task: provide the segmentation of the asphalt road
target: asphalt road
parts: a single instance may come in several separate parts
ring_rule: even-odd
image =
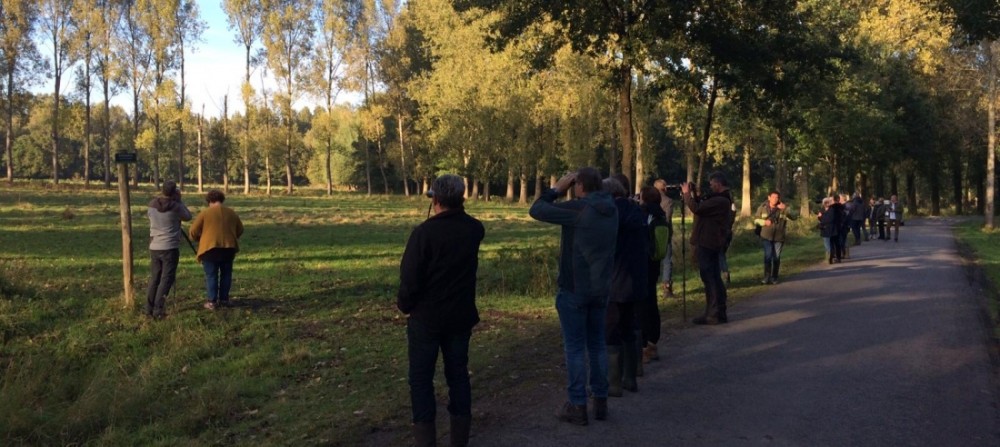
[[[712,327],[692,327],[661,343],[661,360],[648,365],[638,392],[609,400],[610,418],[582,428],[557,421],[553,414],[564,398],[562,387],[513,418],[480,431],[473,427],[472,446],[718,446],[745,445],[804,446],[1000,446],[1000,386],[977,289],[970,285],[947,220],[908,220],[899,242],[872,241],[852,248],[852,258],[840,264],[817,263],[816,267],[770,287],[761,295],[730,308],[730,324]],[[796,243],[822,243],[818,239]],[[692,297],[699,305],[703,297]]]

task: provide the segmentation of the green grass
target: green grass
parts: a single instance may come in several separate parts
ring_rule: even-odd
[[[982,218],[967,221],[955,227],[955,233],[964,254],[971,259],[981,276],[982,285],[986,291],[985,300],[988,313],[994,324],[994,337],[1000,340],[1000,294],[998,294],[998,285],[1000,285],[1000,230],[984,228]]]
[[[184,246],[176,290],[168,299],[168,320],[153,323],[140,316],[148,272],[146,203],[153,194],[150,186],[133,193],[136,306],[123,308],[117,192],[17,185],[4,188],[0,198],[0,406],[0,444],[207,445],[227,443],[271,445],[355,444],[372,435],[398,445],[409,424],[409,400],[406,380],[405,319],[395,308],[398,262],[409,231],[426,216],[426,198],[372,197],[345,193],[326,198],[316,191],[300,190],[295,197],[231,195],[226,202],[240,214],[247,228],[235,266],[233,296],[241,306],[212,313],[201,309],[203,272]],[[469,212],[484,222],[487,232],[480,258],[478,301],[483,321],[475,330],[470,351],[476,424],[486,424],[512,410],[507,404],[532,393],[559,391],[563,380],[561,345],[553,302],[559,229],[529,219],[526,206],[470,202]],[[760,291],[761,250],[751,232],[740,227],[729,255],[732,277],[730,296],[735,303]],[[783,256],[783,276],[821,261],[823,248],[809,218],[795,224],[800,238],[789,243]],[[687,266],[687,317],[696,316],[705,305],[695,267]],[[667,334],[685,327],[679,299],[661,304]],[[675,288],[679,295],[681,280],[679,223],[675,223]],[[192,192],[185,199],[194,208],[202,207]]]

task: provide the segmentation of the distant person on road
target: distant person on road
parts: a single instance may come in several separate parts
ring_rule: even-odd
[[[710,193],[700,197],[695,197],[692,184],[686,183],[681,186],[681,196],[685,205],[694,213],[694,226],[690,240],[695,252],[701,278],[704,284],[706,296],[706,307],[704,315],[691,321],[695,324],[720,324],[728,322],[727,309],[727,293],[719,268],[719,256],[732,227],[732,216],[731,207],[733,203],[726,178],[720,171],[709,176]]]
[[[761,228],[759,236],[762,242],[764,253],[764,277],[761,284],[777,284],[780,267],[780,258],[786,237],[787,220],[796,218],[788,210],[787,205],[780,200],[780,193],[776,190],[772,190],[768,195],[768,200],[758,208],[753,223]]]
[[[586,167],[562,177],[532,205],[529,214],[539,221],[561,225],[561,234],[558,285],[556,304],[562,330],[568,377],[568,400],[556,414],[560,420],[579,425],[588,425],[587,400],[587,384],[589,376],[590,392],[594,399],[594,417],[598,420],[607,419],[608,373],[608,361],[605,343],[605,319],[610,291],[618,226],[618,212],[610,195],[601,190],[602,183],[599,171],[591,167]],[[571,187],[576,199],[555,203],[557,198],[564,195]]]
[[[161,194],[149,203],[147,214],[150,221],[150,240],[149,247],[151,263],[150,276],[147,292],[147,299],[144,314],[155,319],[165,318],[165,300],[176,279],[176,274],[179,258],[179,250],[182,234],[181,221],[191,221],[192,215],[181,199],[181,193],[174,181],[166,180],[162,186]]]
[[[631,181],[621,173],[603,180],[603,190],[611,195],[618,212],[618,224],[611,289],[606,319],[606,333],[608,364],[609,397],[621,397],[624,390],[638,392],[636,377],[641,360],[640,354],[642,347],[638,344],[637,305],[647,300],[647,273],[650,248],[648,226],[645,214],[637,203],[628,197]]]
[[[876,231],[877,223],[876,215],[877,207],[876,199],[874,197],[870,197],[867,205],[865,209],[866,217],[867,220],[865,230],[865,241],[869,241],[873,239]]]
[[[839,243],[839,236],[840,212],[833,207],[835,198],[827,197],[822,200],[822,206],[823,210],[817,213],[817,217],[819,221],[820,234],[824,241],[828,263],[841,262],[840,252],[837,246]]]
[[[659,276],[662,278],[665,298],[670,298],[675,296],[672,288],[672,256],[673,252],[672,247],[672,217],[674,209],[673,200],[668,196],[667,192],[668,184],[664,179],[658,179],[654,181],[654,188],[659,192],[660,200],[660,206],[663,212],[667,224],[670,228],[671,240],[667,247],[667,252],[662,262],[662,270]]]
[[[874,213],[876,216],[876,223],[878,227],[879,240],[887,240],[885,230],[886,219],[885,208],[888,204],[889,201],[884,199],[880,197],[877,201]]]
[[[206,279],[207,299],[203,307],[210,310],[229,305],[234,260],[239,248],[238,240],[242,236],[244,228],[240,218],[232,208],[224,206],[225,196],[223,192],[211,189],[206,196],[207,208],[203,209],[195,219],[190,228],[190,237],[198,242],[197,258],[202,264]]]
[[[862,232],[867,209],[862,198],[860,193],[855,193],[853,198],[851,199],[849,211],[850,227],[854,237],[854,245],[858,247],[863,239]]]
[[[903,220],[903,206],[899,203],[897,194],[891,195],[889,203],[885,205],[884,210],[888,230],[886,233],[886,242],[890,237],[896,242],[898,242],[899,231]],[[895,228],[895,233],[892,232],[893,228]]]
[[[667,222],[665,213],[660,206],[661,200],[661,195],[657,188],[645,185],[640,192],[640,205],[643,211],[650,235],[650,241],[652,245],[649,258],[647,262],[647,297],[637,304],[637,317],[641,335],[640,344],[643,348],[643,363],[659,359],[657,347],[661,336],[661,320],[658,305],[658,285],[663,266],[670,251],[671,237],[671,228]]]
[[[431,185],[432,206],[435,214],[416,227],[410,235],[400,265],[400,285],[397,297],[397,308],[407,315],[408,375],[412,408],[413,435],[417,446],[433,446],[436,442],[436,401],[433,383],[438,353],[442,352],[445,377],[448,385],[452,446],[467,446],[471,425],[471,388],[468,370],[468,355],[472,328],[480,321],[475,299],[479,249],[485,233],[482,223],[464,212],[464,182],[460,176],[446,174],[437,178]]]

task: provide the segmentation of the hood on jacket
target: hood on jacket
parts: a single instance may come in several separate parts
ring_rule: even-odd
[[[155,198],[150,202],[149,207],[155,209],[160,212],[167,212],[173,209],[177,206],[177,202],[171,198],[167,197],[160,196]]]
[[[601,216],[608,216],[614,214],[617,210],[617,208],[609,193],[602,191],[596,191],[594,192],[588,193],[586,197],[581,199],[585,201],[598,212]]]

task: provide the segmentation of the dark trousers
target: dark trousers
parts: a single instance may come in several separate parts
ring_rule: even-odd
[[[638,323],[642,338],[641,343],[643,347],[648,343],[658,344],[661,334],[661,321],[657,297],[661,262],[657,261],[652,261],[648,263],[647,299],[641,301],[636,304],[636,312]]]
[[[861,232],[863,224],[863,220],[851,220],[851,228],[854,238],[855,244],[859,244],[862,239],[862,232]]]
[[[831,246],[830,259],[835,259],[839,261],[843,258],[844,251],[843,242],[844,238],[843,238],[838,234],[830,237]]]
[[[152,316],[160,316],[164,315],[165,300],[176,279],[176,274],[179,258],[179,249],[172,249],[168,250],[150,250],[151,266],[150,278],[147,291],[147,301],[145,309],[146,314]]]
[[[899,220],[891,219],[887,223],[886,239],[893,239],[898,241],[898,237],[900,228]],[[893,228],[895,228],[895,233],[893,237]]]
[[[879,237],[878,239],[886,239],[885,230],[885,221],[883,220],[879,220],[877,221]]]
[[[224,303],[229,301],[232,281],[232,273],[235,254],[228,256],[220,260],[209,260],[203,258],[202,263],[205,274],[207,298],[208,301],[214,303],[218,301]]]
[[[636,328],[636,317],[635,302],[609,302],[607,311],[605,328],[606,334],[606,343],[609,345],[621,345],[625,343],[631,343],[635,341]]]
[[[443,354],[444,373],[449,389],[449,398],[448,411],[453,416],[471,416],[471,388],[468,371],[468,355],[471,330],[455,333],[430,330],[421,323],[410,318],[407,324],[407,335],[409,366],[408,378],[410,387],[413,423],[434,422],[436,415],[436,403],[433,380],[439,351]]]
[[[700,275],[705,288],[706,298],[706,305],[705,318],[715,318],[721,320],[727,319],[727,307],[726,303],[727,297],[726,289],[721,277],[721,273],[719,265],[720,250],[712,250],[698,245],[696,252]]]

